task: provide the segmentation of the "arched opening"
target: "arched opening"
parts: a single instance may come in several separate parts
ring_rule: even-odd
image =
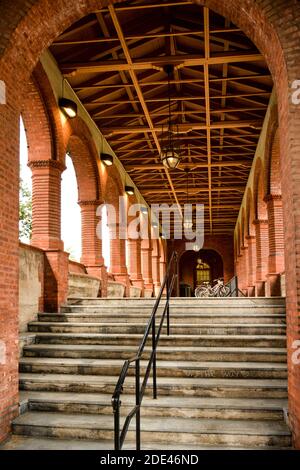
[[[81,257],[81,217],[80,208],[78,204],[78,185],[75,171],[71,155],[67,153],[66,158],[66,170],[62,173],[61,192],[61,234],[65,251],[69,253],[71,260],[79,262]]]
[[[184,292],[193,294],[197,286],[201,285],[205,281],[212,282],[216,279],[223,278],[224,274],[223,260],[219,253],[211,249],[203,249],[198,252],[190,251],[185,252],[181,257],[179,263],[179,279],[181,290],[181,295],[185,296]]]
[[[20,118],[20,187],[19,204],[20,202],[19,211],[19,237],[21,242],[30,243],[32,235],[32,185],[31,172],[28,166],[28,145],[26,133],[23,120],[24,119]]]
[[[101,222],[102,244],[102,255],[104,260],[104,264],[106,267],[109,272],[110,270],[111,263],[110,258],[110,239],[109,235],[108,218],[107,207],[103,204],[101,211]]]

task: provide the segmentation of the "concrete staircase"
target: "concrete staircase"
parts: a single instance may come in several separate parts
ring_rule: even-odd
[[[181,299],[171,301],[171,336],[162,335],[158,355],[158,378],[159,396],[156,401],[151,398],[151,379],[142,409],[142,448],[154,449],[277,448],[291,447],[291,435],[284,418],[287,401],[285,315],[284,299],[278,298]],[[123,361],[135,354],[155,299],[72,299],[72,303],[65,305],[59,314],[40,314],[37,322],[29,323],[28,330],[36,335],[34,344],[25,346],[20,363],[20,380],[21,400],[26,411],[15,420],[13,426],[14,437],[7,448],[84,448],[113,449],[113,421],[111,398]],[[121,410],[124,418],[134,405],[134,377],[131,373],[126,380]],[[134,447],[134,422],[130,429],[125,448]],[[150,352],[150,347],[146,347],[145,360]],[[143,371],[147,361],[142,361]]]

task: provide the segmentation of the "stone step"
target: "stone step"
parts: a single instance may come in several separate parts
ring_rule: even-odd
[[[0,451],[13,450],[52,450],[56,451],[63,450],[92,450],[96,451],[105,450],[113,450],[114,446],[113,441],[105,440],[86,440],[68,439],[48,438],[13,435],[10,439],[0,446]],[[194,446],[186,444],[184,446],[184,450],[211,450],[253,450],[255,449],[250,447],[230,446]],[[143,444],[143,450],[182,450],[182,446],[169,443],[167,444],[148,442]],[[123,449],[126,450],[135,450],[135,446],[133,442],[125,442]],[[272,446],[271,450],[286,450],[289,448],[283,448]],[[258,450],[270,450],[270,447],[266,447],[260,446]]]
[[[182,347],[168,347],[159,345],[156,357],[160,360],[221,361],[239,361],[241,362],[246,361],[286,363],[286,348],[235,348],[209,347],[190,347],[186,346]],[[136,348],[132,346],[98,345],[52,345],[34,344],[24,347],[23,354],[26,357],[36,357],[79,358],[102,359],[121,359],[125,360],[136,355]],[[151,353],[151,347],[146,347],[145,352],[145,358]]]
[[[204,347],[206,346],[249,347],[286,348],[286,337],[283,335],[191,335],[171,335],[169,336],[162,334],[160,338],[160,346],[200,346]],[[138,345],[142,338],[142,334],[118,334],[72,333],[36,333],[36,344],[74,344],[81,345],[85,344],[94,345]]]
[[[232,324],[228,325],[214,323],[210,324],[184,324],[176,325],[172,324],[171,329],[172,335],[178,335],[182,334],[189,335],[238,335],[242,334],[257,335],[284,335],[286,330],[285,326],[281,325],[274,325],[268,324],[264,325],[238,324]],[[27,329],[31,332],[75,333],[102,333],[143,334],[145,330],[145,325],[137,323],[136,324],[120,323],[86,323],[46,322],[30,322]],[[162,328],[166,331],[166,325]]]
[[[177,417],[198,419],[202,418],[209,419],[280,420],[284,420],[284,411],[287,407],[287,400],[275,399],[250,399],[185,397],[166,397],[162,396],[155,400],[150,397],[144,397],[143,404],[141,410],[142,416]],[[107,394],[60,393],[42,392],[21,392],[19,400],[28,402],[29,411],[60,412],[74,414],[80,413],[89,414],[101,414],[108,415],[112,414],[111,397]],[[127,415],[135,405],[135,400],[133,396],[126,395],[122,395],[122,404],[121,409],[123,415]]]
[[[273,446],[289,447],[291,443],[291,438],[289,430],[283,422],[271,421],[261,421],[198,419],[170,418],[157,419],[149,417],[143,417],[142,424],[142,442],[150,442],[167,443],[171,441],[178,444],[210,445]],[[13,430],[15,434],[31,436],[48,437],[57,437],[65,439],[102,439],[113,440],[113,415],[107,416],[83,414],[70,414],[35,412],[28,412],[18,417],[13,423]],[[127,435],[127,439],[132,442],[135,438],[134,419]]]
[[[230,305],[238,307],[247,306],[253,307],[258,306],[270,306],[274,305],[285,306],[286,302],[284,297],[234,297],[212,298],[201,298],[201,299],[193,297],[172,297],[170,300],[170,305],[184,307],[192,305],[215,306],[221,306]],[[105,305],[118,306],[152,306],[156,303],[156,298],[107,298],[76,297],[68,299],[67,305],[71,304],[76,305],[93,304],[107,306]],[[164,298],[162,300],[163,303]]]
[[[226,398],[287,398],[287,384],[286,380],[280,379],[244,379],[228,378],[224,379],[202,378],[158,377],[157,382],[159,396],[205,397]],[[27,391],[39,391],[81,393],[106,393],[111,395],[114,391],[116,386],[116,376],[106,376],[63,374],[37,374],[21,373],[19,377],[20,383],[20,390]],[[135,378],[128,376],[124,385],[124,394],[135,394]],[[147,396],[152,394],[152,384],[150,378],[148,384],[146,391]]]
[[[216,314],[221,313],[225,315],[230,314],[250,315],[255,312],[263,314],[285,314],[285,307],[281,305],[268,305],[262,306],[258,305],[250,306],[238,306],[222,304],[213,306],[196,304],[194,305],[170,306],[170,312],[173,314],[187,313],[202,314]],[[62,306],[61,309],[61,313],[87,313],[91,314],[96,313],[104,313],[110,316],[114,316],[124,312],[140,314],[143,313],[150,316],[154,305],[134,305],[130,306],[126,305],[99,305],[90,303],[92,304],[75,305],[73,304]],[[163,303],[158,310],[162,311],[165,305]]]
[[[285,325],[286,319],[285,314],[272,314],[250,313],[247,315],[240,315],[238,312],[225,315],[221,313],[210,314],[194,313],[175,313],[171,311],[171,324],[175,325],[183,323],[192,324],[211,324],[209,323],[228,324],[232,323],[239,324],[274,324]],[[41,313],[37,316],[40,322],[96,323],[110,323],[112,320],[112,316],[107,313],[101,312],[92,314],[86,313]],[[150,316],[150,312],[128,313],[123,312],[113,316],[114,323],[137,323],[146,324]]]
[[[276,378],[283,379],[287,377],[287,369],[286,364],[278,363],[271,363],[229,362],[225,363],[221,362],[163,361],[157,361],[157,375],[163,377],[191,377],[200,378],[205,377],[226,378],[230,377],[239,378]],[[124,361],[115,359],[107,360],[102,359],[44,358],[20,358],[19,365],[20,372],[38,373],[97,375],[118,375],[121,371]],[[145,374],[148,361],[141,361],[141,373]],[[135,371],[134,366],[128,370],[128,375],[134,375]]]

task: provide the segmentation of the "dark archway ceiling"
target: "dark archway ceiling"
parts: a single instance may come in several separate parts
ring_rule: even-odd
[[[172,110],[173,122],[179,125],[181,143],[184,149],[181,170],[190,167],[190,202],[205,203],[205,229],[215,234],[231,232],[234,228],[244,190],[248,177],[273,85],[271,76],[263,57],[243,32],[226,19],[207,9],[196,5],[189,1],[166,1],[155,2],[145,1],[132,1],[97,11],[79,21],[61,35],[50,48],[61,70],[127,170],[148,203],[184,203],[186,199],[186,177],[184,172],[177,169],[167,172],[160,163],[159,154],[161,128],[168,118],[167,75],[164,70],[164,65],[173,64],[175,68],[172,80]]]

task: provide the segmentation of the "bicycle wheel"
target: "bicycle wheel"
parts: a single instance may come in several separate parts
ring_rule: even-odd
[[[195,297],[199,298],[202,297],[206,297],[207,295],[207,288],[203,286],[198,286],[195,290]]]
[[[225,297],[229,296],[230,291],[230,287],[226,285],[222,285],[219,290],[219,296],[221,297]]]

